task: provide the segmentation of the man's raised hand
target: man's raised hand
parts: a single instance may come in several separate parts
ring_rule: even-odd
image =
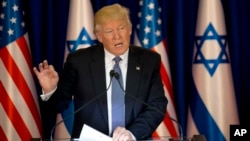
[[[57,85],[59,78],[58,74],[55,70],[53,66],[54,65],[49,65],[47,61],[48,60],[44,60],[43,62],[39,64],[38,69],[35,67],[34,66],[33,70],[37,77],[39,81],[40,85],[42,88],[45,94],[53,90],[57,87]]]

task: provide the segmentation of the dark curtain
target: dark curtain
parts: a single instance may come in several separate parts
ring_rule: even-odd
[[[192,76],[191,70],[192,64],[192,58],[194,42],[194,37],[198,5],[199,0],[159,0],[162,10],[162,18],[164,26],[162,32],[167,40],[169,59],[177,112],[178,119],[185,132],[186,126],[188,100],[191,86]],[[62,70],[67,26],[68,12],[70,0],[25,0],[26,18],[26,25],[28,28],[32,56],[33,58],[33,65],[36,66],[42,61],[46,59],[52,64],[59,73]],[[228,38],[233,75],[235,89],[239,113],[240,121],[241,124],[247,124],[250,117],[250,67],[248,67],[250,59],[249,33],[250,33],[250,0],[222,0],[225,16]],[[91,0],[94,12],[103,6],[115,3],[119,3],[129,8],[132,22],[135,28],[139,4],[138,0]],[[48,114],[47,109],[50,107],[45,107],[41,104],[40,106],[43,124],[43,130],[45,139],[49,137],[51,128],[55,123],[54,115]],[[37,87],[38,94],[41,94],[41,89],[38,84]]]

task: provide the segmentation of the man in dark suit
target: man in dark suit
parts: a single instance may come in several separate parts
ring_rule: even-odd
[[[34,71],[38,79],[43,90],[41,97],[46,104],[51,105],[51,108],[59,112],[67,107],[73,96],[76,110],[91,100],[94,100],[75,114],[72,138],[78,138],[84,124],[86,124],[106,134],[112,136],[114,141],[129,140],[138,140],[150,138],[153,133],[163,119],[167,104],[167,100],[164,93],[163,86],[160,74],[161,58],[159,54],[147,49],[130,45],[130,38],[132,31],[132,25],[129,18],[129,13],[128,9],[118,4],[102,7],[95,15],[94,24],[94,32],[100,44],[84,49],[80,49],[73,53],[69,54],[65,63],[64,68],[59,78],[58,73],[54,70],[53,66],[48,64],[46,60],[39,64],[38,69],[34,66]],[[125,115],[124,119],[125,125],[116,127],[114,130],[112,129],[111,106],[114,105],[111,101],[111,89],[109,89],[109,84],[113,76],[110,76],[110,73],[113,69],[114,63],[113,58],[118,56],[122,59],[119,63],[121,71],[122,85],[125,98],[124,103]],[[159,111],[152,109],[152,107],[157,108]]]

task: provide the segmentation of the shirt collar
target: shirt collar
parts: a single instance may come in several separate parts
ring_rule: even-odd
[[[115,56],[116,55],[114,55],[109,52],[104,48],[105,56],[106,59],[112,61]],[[129,50],[128,48],[127,50],[124,54],[120,55],[121,59],[122,59],[121,62],[127,62],[128,58],[128,54]]]

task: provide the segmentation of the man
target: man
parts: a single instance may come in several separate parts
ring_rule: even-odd
[[[59,112],[68,106],[70,100],[74,97],[75,110],[83,106],[86,106],[75,114],[72,138],[78,138],[84,124],[86,124],[112,137],[114,141],[129,140],[135,140],[148,139],[163,119],[166,110],[167,100],[164,93],[160,72],[161,60],[160,55],[147,49],[130,45],[130,38],[132,31],[132,25],[129,18],[129,13],[128,9],[118,4],[114,4],[102,8],[95,14],[94,23],[94,32],[100,44],[85,49],[81,49],[73,53],[69,54],[60,78],[52,66],[46,60],[39,64],[38,69],[34,66],[34,71],[38,79],[43,91],[42,99],[47,104],[51,105],[51,108]],[[124,124],[119,124],[114,130],[112,127],[114,117],[112,117],[112,106],[115,105],[112,101],[112,91],[109,85],[112,79],[116,81],[123,80],[119,84],[125,97],[123,107],[125,114],[121,120],[124,120]],[[114,76],[118,73],[113,71],[115,62],[112,59],[118,55],[121,60],[118,65],[121,72],[118,77]],[[83,105],[92,100],[94,100],[87,105]],[[152,107],[159,109],[155,111]]]

